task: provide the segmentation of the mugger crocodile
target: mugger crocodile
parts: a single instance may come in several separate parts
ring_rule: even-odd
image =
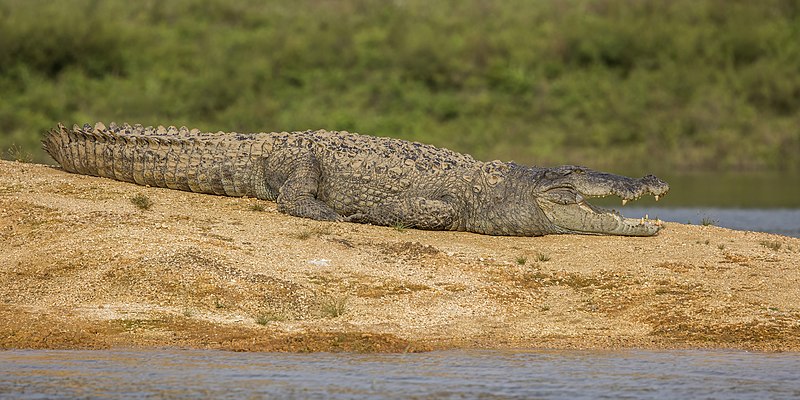
[[[317,131],[242,134],[238,133],[206,133],[181,127],[148,127],[97,123],[67,128],[60,124],[42,139],[43,147],[66,171],[109,178],[144,185],[226,196],[246,196],[275,201],[280,212],[295,216],[328,221],[345,221],[433,230],[467,231],[492,235],[534,236],[571,233],[639,236],[655,235],[661,228],[661,221],[625,218],[618,213],[589,204],[587,198],[616,195],[624,202],[649,194],[657,199],[669,190],[668,184],[651,175],[636,179],[574,166],[543,168],[498,161],[484,162],[475,160],[472,156],[415,142],[343,132]]]

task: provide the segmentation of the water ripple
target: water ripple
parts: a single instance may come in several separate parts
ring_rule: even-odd
[[[475,398],[488,399],[511,398],[576,399],[615,398],[659,399],[666,398],[794,398],[800,396],[800,353],[755,353],[735,351],[449,351],[401,355],[240,353],[216,351],[181,350],[141,351],[0,351],[0,397],[12,399],[123,398],[339,398],[356,399],[379,398]]]

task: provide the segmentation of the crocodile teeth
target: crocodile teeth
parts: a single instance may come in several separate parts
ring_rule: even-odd
[[[622,205],[624,206],[627,202],[629,200],[625,199],[622,199]]]
[[[660,196],[658,195],[654,195],[655,201],[659,201]]]

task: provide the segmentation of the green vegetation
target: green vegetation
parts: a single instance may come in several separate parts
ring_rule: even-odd
[[[34,161],[48,160],[38,146],[39,135],[59,122],[74,123],[100,121],[186,125],[212,131],[304,130],[322,127],[417,140],[470,153],[481,159],[499,158],[543,165],[575,163],[611,170],[646,169],[655,171],[748,170],[796,172],[800,170],[800,5],[795,0],[668,0],[431,1],[311,0],[262,2],[253,0],[95,1],[0,0],[0,154],[15,145],[32,154]]]
[[[224,302],[220,299],[219,298],[215,298],[214,301],[214,305],[216,309],[222,309],[226,307]]]
[[[131,203],[135,205],[138,208],[142,210],[147,210],[152,207],[153,203],[146,195],[138,194],[130,198]]]
[[[395,230],[402,233],[403,232],[409,227],[402,222],[397,221],[392,227]]]
[[[306,240],[312,237],[318,237],[327,235],[331,235],[332,231],[329,225],[321,225],[317,226],[313,226],[309,228],[295,233],[290,236],[300,240]]]
[[[516,258],[516,263],[519,265],[525,265],[527,261],[527,258],[523,256],[520,256]]]
[[[266,210],[266,209],[263,205],[259,203],[254,203],[256,204],[252,204],[247,208],[251,211],[258,212],[262,212]]]
[[[348,296],[344,294],[340,294],[338,295],[325,295],[320,298],[318,304],[320,312],[324,317],[335,318],[344,315],[347,311]]]
[[[255,322],[259,325],[265,326],[270,324],[272,322],[281,322],[287,320],[286,316],[281,313],[273,312],[263,312],[265,313],[258,314],[255,318]]]
[[[537,261],[542,262],[546,262],[550,260],[551,258],[548,254],[542,253],[537,253],[536,258]]]
[[[312,233],[310,231],[306,230],[299,232],[298,233],[294,235],[294,237],[300,240],[305,240],[309,239],[312,235]]]
[[[781,249],[782,245],[782,243],[778,241],[765,241],[767,240],[759,242],[761,245],[770,249],[774,251],[777,251]]]
[[[28,151],[22,149],[19,145],[13,144],[8,148],[7,153],[8,159],[11,160],[24,163],[31,162],[33,158],[32,154]]]

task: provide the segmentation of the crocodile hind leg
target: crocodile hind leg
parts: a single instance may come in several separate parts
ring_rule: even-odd
[[[344,221],[367,223],[386,226],[399,226],[430,230],[451,230],[455,219],[456,212],[452,205],[444,201],[427,199],[422,197],[415,197],[411,198],[392,198],[381,201],[380,208],[374,207],[366,213],[359,213],[345,217]]]

